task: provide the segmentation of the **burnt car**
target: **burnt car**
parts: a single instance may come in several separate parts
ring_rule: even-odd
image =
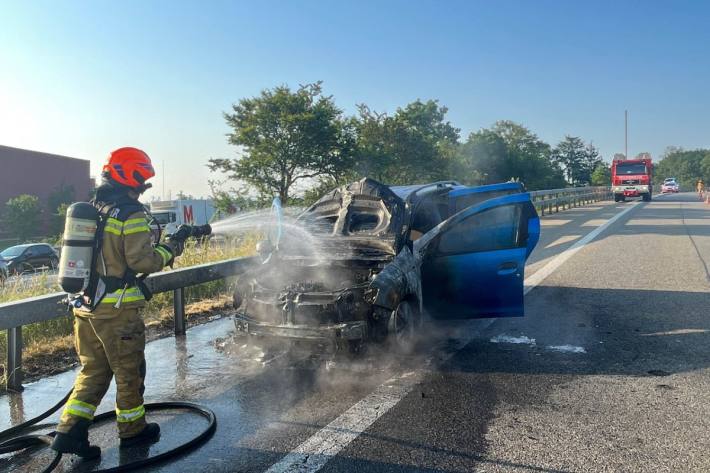
[[[252,336],[314,342],[357,351],[366,341],[382,341],[388,338],[399,344],[406,343],[420,325],[424,313],[432,319],[458,319],[523,316],[524,263],[537,243],[540,231],[539,217],[521,183],[512,182],[468,188],[453,181],[413,186],[388,186],[367,178],[329,192],[287,226],[296,233],[274,244],[265,241],[260,247],[265,263],[240,276],[234,293],[235,325],[238,332]]]

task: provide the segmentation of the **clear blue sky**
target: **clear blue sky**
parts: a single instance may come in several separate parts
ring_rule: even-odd
[[[226,2],[0,1],[0,144],[58,153],[92,160],[92,172],[97,173],[108,150],[125,145],[142,146],[154,159],[160,172],[165,161],[166,189],[207,195],[207,158],[234,156],[235,150],[226,144],[222,113],[241,97],[257,95],[262,88],[323,80],[325,89],[348,114],[363,101],[378,111],[390,111],[415,99],[438,99],[449,108],[449,119],[462,130],[462,136],[504,118],[520,122],[553,145],[567,133],[593,141],[607,158],[623,149],[623,110],[630,109],[630,155],[649,150],[656,158],[669,145],[710,148],[710,2],[552,1],[277,1]],[[160,193],[161,176],[154,183]]]

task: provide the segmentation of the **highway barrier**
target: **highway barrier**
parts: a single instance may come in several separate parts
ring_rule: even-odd
[[[603,200],[611,200],[613,196],[610,187],[580,187],[576,188],[568,188],[534,191],[530,192],[533,203],[538,211],[542,216],[563,210]]]
[[[67,294],[60,292],[49,294],[6,303],[0,303],[0,330],[7,330],[7,351],[6,384],[8,389],[18,391],[22,390],[23,375],[22,370],[22,326],[66,316],[71,314],[66,302]],[[242,274],[257,263],[258,257],[244,257],[157,273],[149,276],[146,280],[146,284],[153,293],[173,291],[174,329],[176,335],[183,335],[186,330],[185,305],[185,288],[192,286]],[[581,187],[536,191],[530,192],[532,200],[539,213],[543,215],[603,200],[611,199],[612,195],[609,187]]]

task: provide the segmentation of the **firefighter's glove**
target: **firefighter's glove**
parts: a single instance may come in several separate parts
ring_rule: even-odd
[[[180,256],[184,252],[185,244],[185,240],[166,240],[165,244],[171,251],[174,257]]]
[[[165,266],[169,266],[172,267],[176,256],[177,250],[172,243],[165,242],[167,243],[161,243],[156,246],[156,250],[162,255],[169,254],[170,258],[165,262]],[[182,251],[179,252],[182,253]]]

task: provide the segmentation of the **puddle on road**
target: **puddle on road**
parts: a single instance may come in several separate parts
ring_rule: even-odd
[[[585,347],[569,345],[564,345],[546,346],[545,348],[552,351],[567,353],[572,353],[585,354],[586,352]]]
[[[537,341],[526,336],[515,337],[506,335],[499,335],[490,339],[490,343],[501,343],[520,344],[535,345]]]
[[[233,328],[232,319],[225,318],[208,324],[197,326],[189,330],[187,337],[174,338],[170,337],[154,341],[146,345],[147,376],[146,381],[146,402],[161,400],[181,399],[218,394],[223,387],[213,380],[225,377],[234,377],[235,373],[248,374],[250,368],[259,370],[260,366],[248,359],[231,357],[216,350],[212,342],[219,337],[225,337]],[[43,412],[63,397],[72,386],[77,369],[46,378],[26,385],[23,393],[8,393],[0,397],[0,431]],[[115,386],[113,382],[97,412],[113,410],[115,395]]]
[[[499,335],[490,339],[491,343],[523,344],[533,346],[537,346],[536,340],[523,335],[524,336],[515,337],[507,335]],[[587,353],[584,347],[567,344],[562,345],[551,345],[545,346],[546,350],[564,353],[586,354]]]

